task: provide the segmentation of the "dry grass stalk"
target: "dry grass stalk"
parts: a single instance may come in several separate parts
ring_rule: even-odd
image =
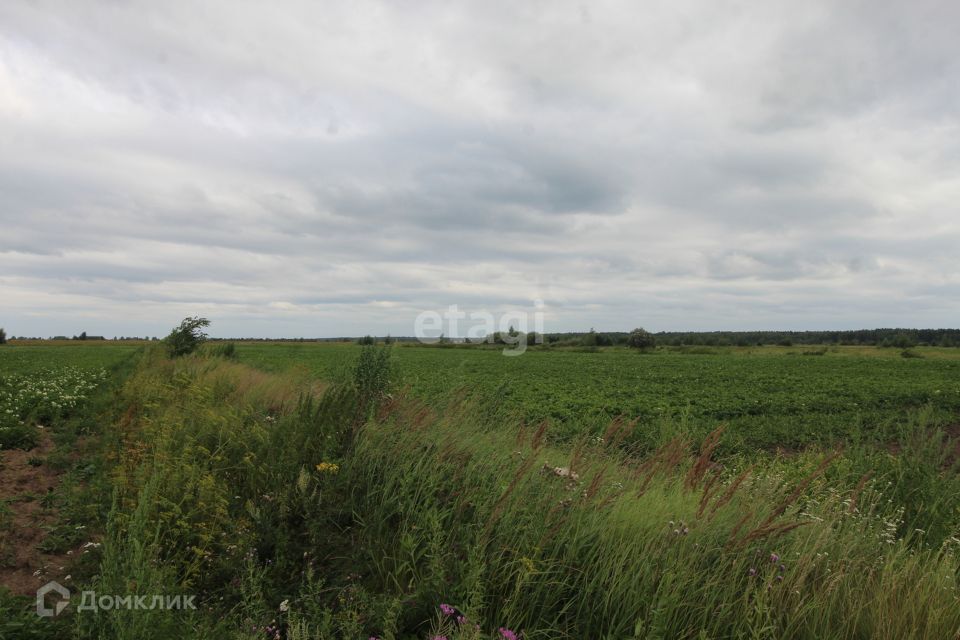
[[[711,517],[721,508],[730,502],[741,485],[753,470],[754,466],[752,464],[735,477],[727,489],[716,502],[712,506],[709,514]]]
[[[838,451],[828,456],[795,488],[793,492],[778,505],[757,528],[763,528],[770,524],[773,520],[783,514],[789,506],[795,502],[804,491],[808,488],[812,481],[824,472],[827,468],[841,453]]]
[[[592,500],[594,496],[598,493],[608,468],[604,466],[595,474],[590,484],[584,493],[584,501],[588,502]]]
[[[711,459],[714,452],[719,443],[724,427],[720,426],[711,432],[705,439],[701,447],[699,455],[688,472],[685,481],[685,485],[688,490],[693,490],[700,484],[712,463]]]
[[[627,420],[625,416],[621,415],[612,420],[603,434],[603,440],[606,446],[610,449],[616,449],[626,436],[634,430],[639,419]]]
[[[640,486],[637,492],[638,497],[643,495],[658,472],[667,472],[677,467],[687,454],[688,442],[682,437],[678,436],[664,445],[636,469],[632,475],[633,479],[640,480]]]
[[[716,470],[711,476],[703,490],[701,498],[699,502],[697,513],[697,518],[701,517],[707,505],[714,495],[721,489],[721,485],[718,482],[720,475]]]
[[[543,445],[544,436],[550,424],[549,420],[544,419],[538,426],[531,439],[530,446],[533,451],[538,451]]]
[[[859,481],[851,495],[848,510],[849,513],[855,513],[857,502],[868,481],[872,478],[873,474],[872,470],[864,474]]]
[[[738,546],[743,546],[754,540],[779,536],[805,525],[812,524],[808,521],[785,523],[756,528],[747,534],[738,544]]]
[[[575,472],[580,466],[583,459],[583,455],[586,443],[586,440],[580,439],[573,448],[568,466],[570,470]]]
[[[812,481],[824,472],[832,461],[839,456],[841,452],[836,452],[827,457],[782,501],[768,514],[766,518],[743,537],[739,542],[735,542],[736,535],[739,531],[739,527],[731,533],[727,545],[736,544],[741,546],[757,539],[783,534],[807,523],[803,522],[788,523],[773,525],[774,520],[783,514],[790,505],[794,504],[801,494],[808,488]]]
[[[747,521],[753,517],[754,513],[752,510],[744,514],[731,531],[726,542],[725,546],[732,546],[742,528],[746,525]]]
[[[502,514],[508,500],[515,490],[521,480],[530,470],[536,459],[534,456],[528,456],[519,466],[507,488],[495,503],[484,529],[484,538],[491,531]]]

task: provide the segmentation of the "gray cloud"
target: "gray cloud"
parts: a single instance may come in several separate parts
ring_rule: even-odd
[[[185,314],[209,314],[219,334],[272,335],[411,334],[416,312],[450,306],[500,312],[545,301],[548,329],[607,328],[700,329],[955,325],[958,316],[960,163],[960,51],[953,30],[960,13],[952,3],[710,3],[698,0],[664,3],[379,3],[120,3],[41,0],[0,5],[0,322],[12,334],[161,333]]]

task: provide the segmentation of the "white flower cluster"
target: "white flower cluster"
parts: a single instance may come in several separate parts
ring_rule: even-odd
[[[55,418],[66,414],[84,402],[95,388],[107,378],[106,370],[85,370],[74,367],[65,367],[60,369],[39,371],[31,375],[12,375],[0,376],[0,430],[20,425],[30,417]]]

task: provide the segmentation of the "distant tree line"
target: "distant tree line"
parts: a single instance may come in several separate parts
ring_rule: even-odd
[[[879,328],[872,329],[837,331],[788,331],[708,332],[662,332],[655,334],[658,343],[667,345],[746,346],[779,345],[783,346],[802,345],[864,345],[886,347],[908,348],[915,346],[933,346],[956,347],[960,346],[960,329],[927,329]]]
[[[72,336],[72,340],[104,340],[107,339],[103,336],[88,336],[85,331],[78,335]],[[125,339],[124,337],[120,339]]]
[[[588,332],[547,333],[543,336],[544,342],[552,346],[642,346],[646,348],[654,345],[677,346],[753,346],[776,345],[782,346],[805,345],[860,345],[903,348],[922,346],[960,347],[960,329],[926,329],[881,328],[875,329],[823,331],[726,331],[704,332],[659,332],[650,334],[640,329],[630,333],[622,332],[597,332],[592,329]],[[642,340],[636,335],[645,335]]]

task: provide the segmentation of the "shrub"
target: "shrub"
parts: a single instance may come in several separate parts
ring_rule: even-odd
[[[891,341],[891,345],[896,348],[907,349],[918,346],[918,342],[915,337],[905,332],[899,332]]]
[[[194,352],[207,338],[207,334],[203,332],[202,328],[209,326],[210,320],[200,317],[187,317],[180,323],[179,327],[175,328],[164,340],[172,357],[182,356]]]
[[[3,328],[0,328],[0,344],[5,344],[7,341],[7,339],[5,331]]]
[[[631,331],[627,339],[627,345],[631,348],[639,349],[643,350],[655,347],[656,341],[652,334],[651,334],[642,328],[637,328]]]

